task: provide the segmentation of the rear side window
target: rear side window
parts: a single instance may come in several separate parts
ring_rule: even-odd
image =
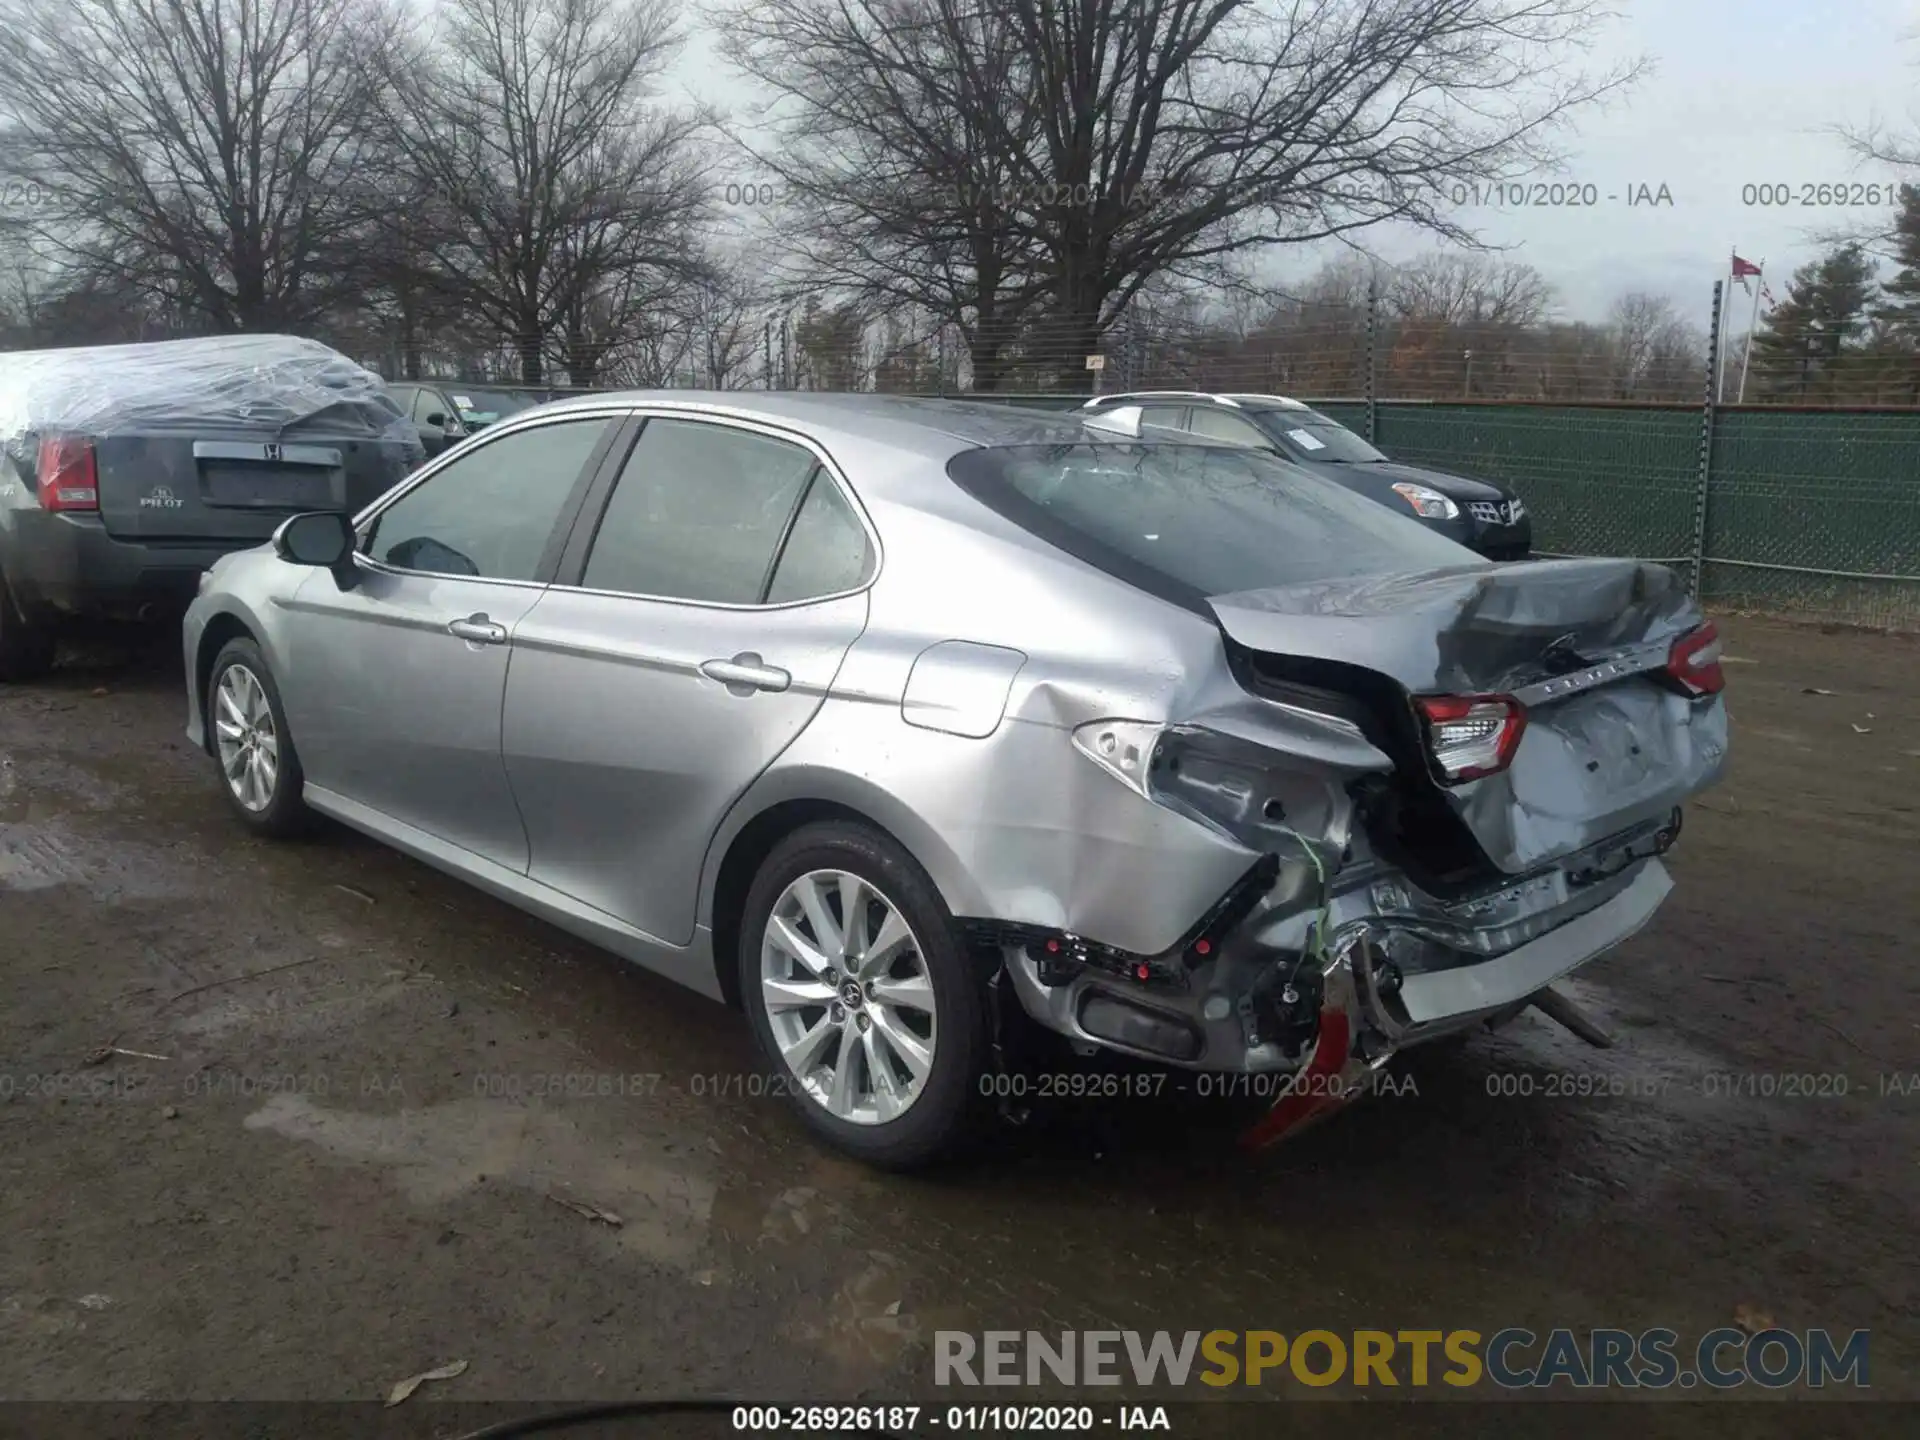
[[[834,595],[857,588],[864,580],[872,557],[868,537],[849,501],[824,470],[817,470],[779,558],[766,600],[776,604]]]
[[[1192,607],[1208,596],[1325,579],[1487,563],[1473,552],[1375,501],[1262,452],[1199,445],[1097,443],[981,448],[963,452],[948,462],[949,475],[963,490],[1043,539],[1130,583]]]
[[[655,597],[724,604],[757,604],[763,597],[777,550],[817,461],[805,448],[755,432],[701,421],[649,419],[624,466],[599,525],[581,582],[585,587]]]
[[[1196,406],[1192,413],[1190,427],[1197,435],[1248,445],[1271,446],[1271,441],[1254,424],[1240,417],[1222,410]]]
[[[502,436],[457,458],[380,512],[368,537],[367,552],[382,564],[403,569],[490,579],[532,580],[582,470],[613,420],[599,417],[532,427]]]

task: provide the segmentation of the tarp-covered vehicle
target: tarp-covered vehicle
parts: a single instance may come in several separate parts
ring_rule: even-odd
[[[204,570],[221,555],[262,543],[289,514],[316,509],[357,510],[397,483],[424,455],[414,428],[391,401],[379,377],[318,342],[282,335],[249,335],[155,343],[0,354],[0,680],[27,678],[50,667],[60,627],[75,616],[127,619],[186,607]]]

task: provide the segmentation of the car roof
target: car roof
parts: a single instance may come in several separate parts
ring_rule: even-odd
[[[671,389],[624,391],[565,397],[542,408],[544,413],[609,405],[645,407],[802,426],[828,444],[835,438],[905,450],[943,461],[963,449],[1001,445],[1112,442],[1120,437],[1088,428],[1083,410],[1052,411],[981,399],[952,400],[867,393],[785,391],[698,391]],[[1213,443],[1202,437],[1171,434],[1153,443]]]

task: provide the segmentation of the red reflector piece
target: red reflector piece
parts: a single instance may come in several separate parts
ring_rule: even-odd
[[[1135,965],[1134,973],[1136,978],[1141,981],[1149,981],[1152,977],[1152,971],[1150,966],[1144,962]]]
[[[1429,751],[1445,783],[1458,783],[1496,773],[1510,765],[1526,726],[1526,712],[1517,700],[1508,695],[1417,696],[1414,704],[1425,722]]]
[[[98,510],[96,459],[91,441],[81,436],[49,435],[42,437],[39,445],[36,471],[38,496],[42,508],[51,511]]]
[[[1212,946],[1209,940],[1203,938],[1195,942],[1194,949],[1195,953],[1201,956],[1205,956],[1211,953]]]
[[[1709,621],[1675,641],[1670,649],[1667,672],[1690,696],[1701,697],[1716,694],[1724,689],[1725,681],[1721,664],[1722,646],[1715,623]]]
[[[1050,938],[1045,943],[1045,948],[1049,954],[1058,954],[1061,948],[1058,940]]]
[[[1351,1044],[1351,1025],[1345,1013],[1329,1007],[1321,1011],[1319,1033],[1312,1056],[1298,1076],[1300,1083],[1289,1088],[1265,1115],[1242,1133],[1237,1143],[1244,1152],[1260,1151],[1319,1115],[1343,1105],[1351,1098],[1336,1080],[1345,1067]]]

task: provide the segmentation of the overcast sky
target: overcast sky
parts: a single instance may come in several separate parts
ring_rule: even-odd
[[[1462,213],[1486,241],[1537,267],[1553,285],[1562,319],[1599,319],[1616,295],[1637,288],[1667,295],[1705,327],[1713,279],[1725,275],[1730,249],[1760,261],[1776,297],[1794,266],[1818,254],[1824,236],[1868,227],[1885,209],[1800,206],[1803,184],[1891,185],[1904,178],[1887,167],[1858,164],[1832,130],[1879,120],[1920,134],[1920,0],[1620,0],[1621,17],[1605,28],[1593,61],[1601,66],[1633,55],[1649,58],[1652,70],[1626,96],[1585,115],[1565,141],[1570,157],[1561,174],[1535,178],[1595,187],[1593,208],[1474,207]],[[674,69],[676,87],[735,110],[751,106],[753,93],[727,80],[705,36],[696,36]],[[1409,258],[1432,244],[1419,235],[1371,231],[1365,243],[1389,263]],[[1787,186],[1792,205],[1743,204],[1743,186]],[[1277,265],[1281,279],[1314,269],[1313,257],[1289,257]],[[1629,205],[1641,184],[1656,194],[1664,184],[1672,204]]]

